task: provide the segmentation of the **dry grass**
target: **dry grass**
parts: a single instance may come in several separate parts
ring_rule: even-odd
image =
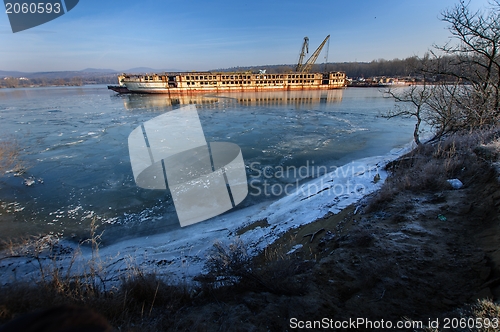
[[[91,308],[104,316],[109,323],[123,331],[164,330],[176,321],[174,313],[190,301],[189,288],[184,285],[173,285],[153,272],[146,272],[134,266],[129,266],[125,274],[119,282],[112,282],[106,267],[106,262],[101,259],[99,253],[100,236],[94,219],[90,225],[91,235],[88,241],[92,249],[92,257],[82,263],[81,251],[77,250],[73,252],[70,260],[61,258],[57,239],[50,237],[31,238],[22,243],[12,243],[4,244],[4,251],[13,257],[23,257],[33,261],[38,268],[38,277],[33,281],[22,280],[16,283],[0,287],[0,324],[29,313],[49,308],[71,308],[75,306],[81,308]],[[84,265],[83,271],[78,269]]]
[[[478,151],[478,147],[498,138],[499,134],[498,129],[484,131],[473,134],[468,133],[451,135],[439,141],[421,145],[406,155],[387,165],[387,169],[391,174],[369,205],[366,211],[371,211],[385,204],[389,203],[396,194],[403,191],[428,192],[451,189],[450,185],[446,180],[457,178],[466,186],[478,181],[484,181],[492,176],[490,163]]]
[[[442,328],[428,327],[421,330],[424,332],[435,332],[448,331],[452,328],[453,331],[473,332],[496,332],[500,330],[500,305],[488,299],[481,299],[476,302],[454,311],[447,316],[450,320],[448,329]],[[440,325],[442,326],[444,322],[444,319]]]
[[[88,243],[92,249],[92,256],[82,264],[81,252],[76,250],[69,261],[60,257],[57,239],[50,237],[32,238],[23,243],[22,248],[11,243],[9,250],[13,257],[25,257],[32,260],[38,268],[38,276],[35,281],[21,281],[0,288],[0,324],[29,313],[50,308],[91,308],[102,315],[111,325],[122,331],[154,331],[173,330],[181,326],[193,328],[187,308],[193,308],[233,297],[234,295],[249,292],[267,292],[279,295],[299,295],[305,292],[305,285],[296,277],[304,270],[301,263],[278,250],[264,250],[258,261],[248,254],[241,240],[226,246],[219,243],[215,243],[207,262],[208,274],[199,278],[197,287],[179,283],[169,283],[167,271],[161,271],[162,276],[155,272],[148,272],[131,264],[119,282],[113,282],[99,253],[100,235],[94,220],[90,226],[91,234]],[[82,265],[86,267],[83,271],[79,270]]]
[[[211,289],[218,288],[226,288],[230,289],[234,292],[257,291],[264,291],[279,295],[299,295],[306,291],[305,284],[300,282],[296,276],[303,272],[301,267],[303,264],[298,260],[289,255],[283,253],[278,249],[267,249],[260,255],[260,259],[254,259],[248,254],[243,243],[239,240],[228,245],[224,245],[219,242],[215,243],[213,248],[207,259],[206,267],[209,272],[198,279],[203,282],[203,286]]]

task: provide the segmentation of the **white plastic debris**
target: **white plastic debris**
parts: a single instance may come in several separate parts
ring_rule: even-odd
[[[30,177],[31,178],[28,178],[24,180],[24,184],[29,187],[34,185],[36,182],[34,178]]]
[[[455,178],[456,179],[450,179],[446,181],[451,185],[453,189],[459,189],[463,187],[463,184],[460,180]]]

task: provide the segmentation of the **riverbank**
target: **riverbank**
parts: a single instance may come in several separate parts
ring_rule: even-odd
[[[121,276],[109,272],[104,278],[107,282],[124,281],[115,291],[106,291],[108,298],[104,302],[97,297],[75,298],[74,290],[79,288],[74,279],[68,280],[59,275],[62,284],[73,282],[73,286],[57,293],[49,304],[72,303],[90,305],[101,312],[114,325],[129,330],[236,330],[289,330],[292,323],[320,320],[326,317],[338,321],[360,318],[395,322],[406,318],[422,323],[467,315],[467,310],[458,310],[478,299],[497,298],[500,294],[499,270],[500,257],[498,253],[500,190],[495,169],[500,150],[495,131],[480,135],[459,137],[418,149],[389,165],[389,178],[381,163],[363,163],[375,166],[353,174],[366,176],[357,182],[370,186],[372,194],[362,199],[335,201],[334,197],[318,194],[328,192],[319,186],[316,195],[307,194],[293,195],[275,203],[271,210],[255,211],[247,225],[237,230],[205,229],[198,238],[209,250],[208,260],[196,261],[194,252],[200,248],[190,244],[190,253],[177,244],[177,249],[185,253],[180,259],[185,271],[195,272],[203,265],[205,273],[192,284],[172,275],[177,263],[166,258],[161,251],[174,244],[163,239],[163,246],[158,246],[160,239],[143,239],[141,247],[134,252],[136,260],[116,268],[125,258],[105,261],[107,270],[122,271]],[[13,284],[3,289],[2,320],[36,307],[37,299],[31,298],[31,304],[20,310],[16,305],[23,301]],[[223,239],[232,231],[232,241],[213,244],[206,235],[217,231],[216,238]],[[458,177],[464,186],[454,190],[446,180]],[[312,219],[298,227],[285,226],[299,218],[303,220]],[[16,268],[2,260],[5,271]],[[252,258],[252,252],[264,248],[256,258]],[[112,306],[121,308],[121,315],[112,310]],[[105,248],[100,257],[106,257]]]
[[[261,203],[251,207],[230,212],[213,218],[209,221],[199,223],[183,228],[176,228],[167,232],[143,237],[130,238],[100,248],[100,258],[113,268],[107,269],[110,281],[118,281],[127,269],[127,263],[149,272],[159,266],[167,267],[161,273],[177,280],[190,283],[193,277],[198,276],[204,269],[207,253],[215,242],[231,243],[237,239],[245,243],[249,255],[256,255],[278,239],[289,230],[338,213],[379,188],[388,174],[384,170],[385,165],[410,149],[411,144],[399,149],[395,149],[385,156],[364,158],[347,164],[302,185],[295,190],[296,186],[292,184],[293,192],[273,203]],[[74,243],[52,237],[42,237],[36,241],[60,247],[67,255],[58,255],[58,265],[67,266],[75,261],[73,253],[78,251],[82,254],[77,260],[83,266],[94,255],[87,241],[81,246],[76,247]],[[25,278],[39,279],[40,270],[26,263],[22,255],[13,255],[19,257],[9,258],[5,261],[0,261],[3,283],[18,279],[21,274]],[[51,252],[43,252],[44,259],[48,260]]]

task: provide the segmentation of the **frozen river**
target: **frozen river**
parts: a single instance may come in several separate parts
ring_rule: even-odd
[[[145,95],[118,95],[107,90],[105,86],[0,89],[0,139],[17,142],[28,170],[21,178],[10,173],[0,176],[0,239],[51,232],[70,239],[79,240],[87,236],[90,220],[96,216],[105,231],[103,239],[105,244],[129,238],[179,230],[179,222],[168,190],[148,190],[137,187],[134,182],[127,143],[128,135],[145,121],[188,104],[195,104],[207,142],[233,142],[241,148],[249,182],[249,195],[236,209],[269,203],[287,194],[281,188],[288,185],[288,191],[328,171],[357,159],[385,154],[412,141],[413,121],[406,119],[386,119],[379,116],[394,106],[393,100],[386,98],[376,88],[350,88],[343,90],[302,92],[244,93],[197,96],[171,99],[167,96]],[[244,224],[244,220],[231,220],[227,222]],[[302,167],[303,172],[294,172]]]

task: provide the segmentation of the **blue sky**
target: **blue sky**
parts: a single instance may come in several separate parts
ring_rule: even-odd
[[[204,70],[237,66],[276,64],[292,64],[297,61],[304,36],[310,37],[310,55],[327,35],[331,35],[328,62],[370,61],[381,58],[389,59],[423,55],[434,43],[443,44],[449,40],[450,34],[445,23],[439,20],[439,12],[456,4],[459,0],[342,0],[314,0],[310,1],[276,0],[229,1],[223,0],[80,0],[79,4],[71,11],[59,18],[34,28],[13,34],[6,13],[0,13],[0,70],[35,71],[78,70],[91,67],[124,70],[135,67],[149,67],[159,69]],[[487,5],[487,0],[471,0],[472,8],[480,8]],[[325,61],[323,52],[317,63]]]

